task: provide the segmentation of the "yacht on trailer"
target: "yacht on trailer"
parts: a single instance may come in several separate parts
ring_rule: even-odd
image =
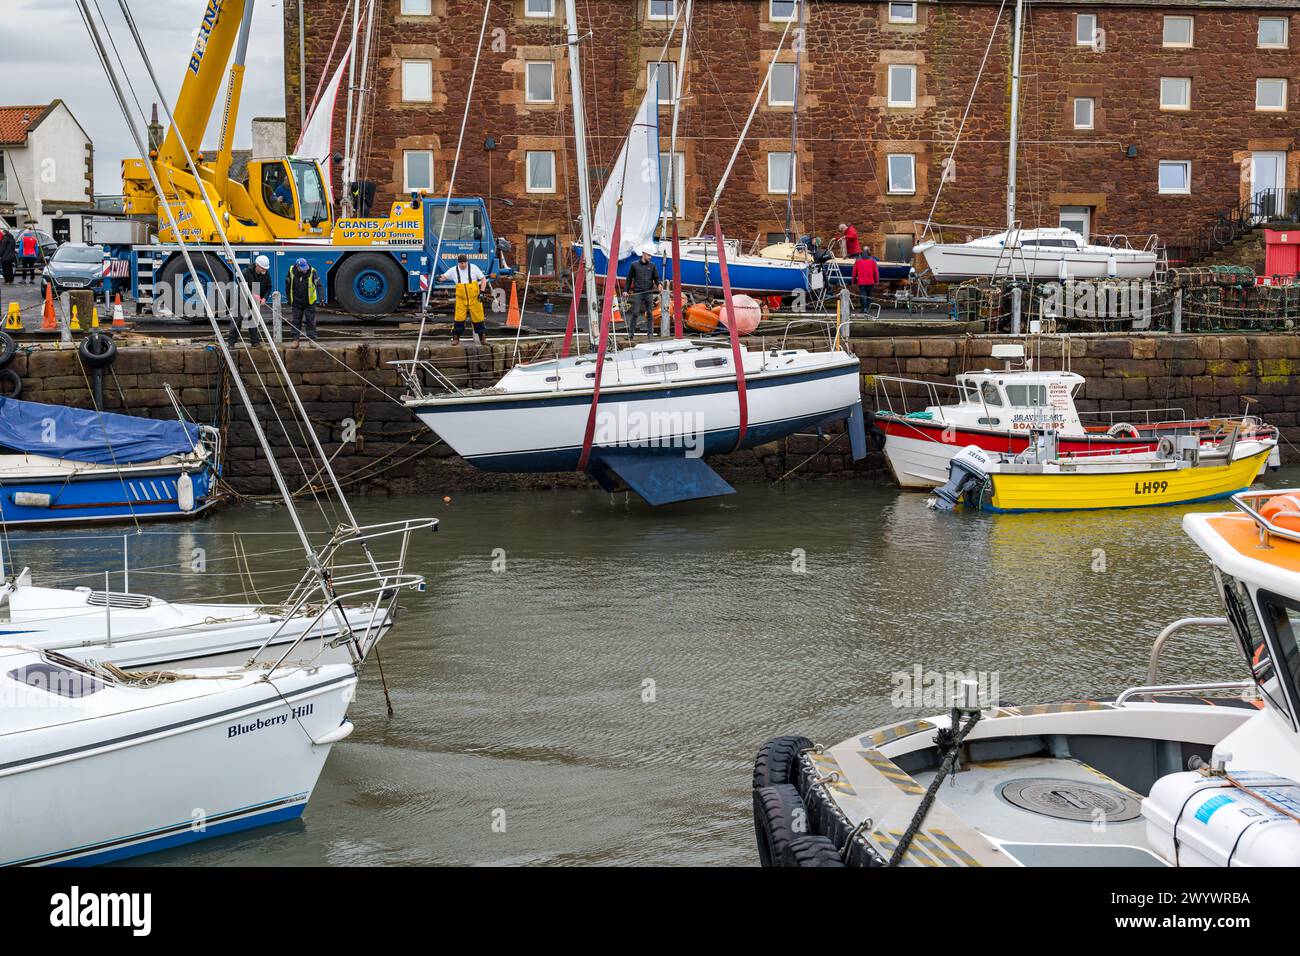
[[[1184,515],[1183,529],[1209,560],[1223,617],[1187,617],[1166,626],[1152,647],[1145,683],[1110,698],[1015,706],[980,699],[976,681],[961,681],[950,712],[878,727],[823,748],[797,736],[774,739],[761,750],[754,771],[754,815],[760,861],[777,866],[1137,866],[1223,867],[1300,865],[1300,682],[1295,666],[1300,636],[1300,489],[1238,494],[1231,512]],[[1159,679],[1162,651],[1175,634],[1193,626],[1216,628],[1236,646],[1242,678],[1176,684]]]

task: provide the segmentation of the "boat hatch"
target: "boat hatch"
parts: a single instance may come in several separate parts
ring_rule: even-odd
[[[38,662],[21,667],[9,672],[7,676],[16,682],[30,687],[60,696],[74,699],[89,696],[104,689],[105,685],[88,674],[70,668],[47,662]]]

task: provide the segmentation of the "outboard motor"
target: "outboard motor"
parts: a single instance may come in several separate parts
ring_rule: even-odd
[[[949,479],[944,485],[936,489],[930,503],[936,510],[954,510],[957,504],[968,491],[973,491],[983,485],[987,477],[987,468],[990,463],[990,457],[976,445],[968,445],[951,458]]]

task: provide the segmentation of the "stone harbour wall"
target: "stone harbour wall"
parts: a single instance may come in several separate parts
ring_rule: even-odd
[[[1080,411],[1110,413],[1119,421],[1139,418],[1145,409],[1179,408],[1188,416],[1238,415],[1247,407],[1281,429],[1284,462],[1300,463],[1300,334],[1259,333],[1234,335],[1081,335],[1043,340],[1038,348],[1040,368],[1060,368],[1064,352],[1072,369],[1088,379],[1078,401]],[[398,399],[404,389],[393,362],[410,358],[411,344],[383,341],[283,349],[288,371],[338,475],[350,490],[368,494],[443,494],[466,490],[594,486],[577,474],[511,475],[484,473],[467,465],[413,417]],[[270,468],[258,450],[253,430],[214,347],[199,345],[124,346],[104,382],[105,409],[158,418],[174,415],[167,385],[194,421],[219,425],[225,434],[226,478],[240,494],[259,495],[273,492]],[[734,483],[788,480],[892,480],[879,453],[854,463],[840,425],[820,437],[810,433],[712,460],[715,470]],[[860,359],[865,405],[875,407],[878,376],[889,375],[951,383],[960,371],[996,367],[990,348],[1007,337],[979,336],[855,338],[848,345]],[[290,484],[297,489],[318,478],[289,410],[289,401],[265,350],[240,351],[241,372]],[[25,400],[90,407],[90,379],[74,351],[46,347],[18,354],[11,366],[23,379]],[[490,348],[438,346],[424,354],[448,380],[465,387],[489,387],[510,366],[512,350],[501,343]],[[524,348],[524,360],[547,357],[554,347],[550,342]],[[908,411],[926,404],[913,394]],[[764,344],[751,337],[750,348]]]

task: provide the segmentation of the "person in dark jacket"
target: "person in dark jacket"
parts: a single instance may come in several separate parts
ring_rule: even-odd
[[[643,247],[639,256],[629,267],[627,280],[630,302],[626,319],[629,338],[635,338],[639,316],[644,312],[647,336],[653,336],[654,332],[653,312],[657,295],[663,284],[657,269],[651,258],[650,248]]]
[[[238,306],[232,313],[230,329],[227,336],[227,343],[233,348],[239,338],[241,326],[246,328],[249,348],[261,345],[260,326],[254,319],[248,301],[241,288],[237,290]],[[256,301],[259,311],[271,292],[270,261],[266,255],[258,255],[243,271],[242,275]]]
[[[286,280],[286,301],[291,311],[291,324],[295,330],[294,342],[299,343],[305,331],[307,338],[314,342],[317,338],[316,304],[324,295],[323,285],[317,272],[305,259],[299,257]]]
[[[0,226],[0,272],[5,283],[13,284],[15,280],[15,267],[17,259],[17,251],[15,239],[11,231],[7,228]]]

